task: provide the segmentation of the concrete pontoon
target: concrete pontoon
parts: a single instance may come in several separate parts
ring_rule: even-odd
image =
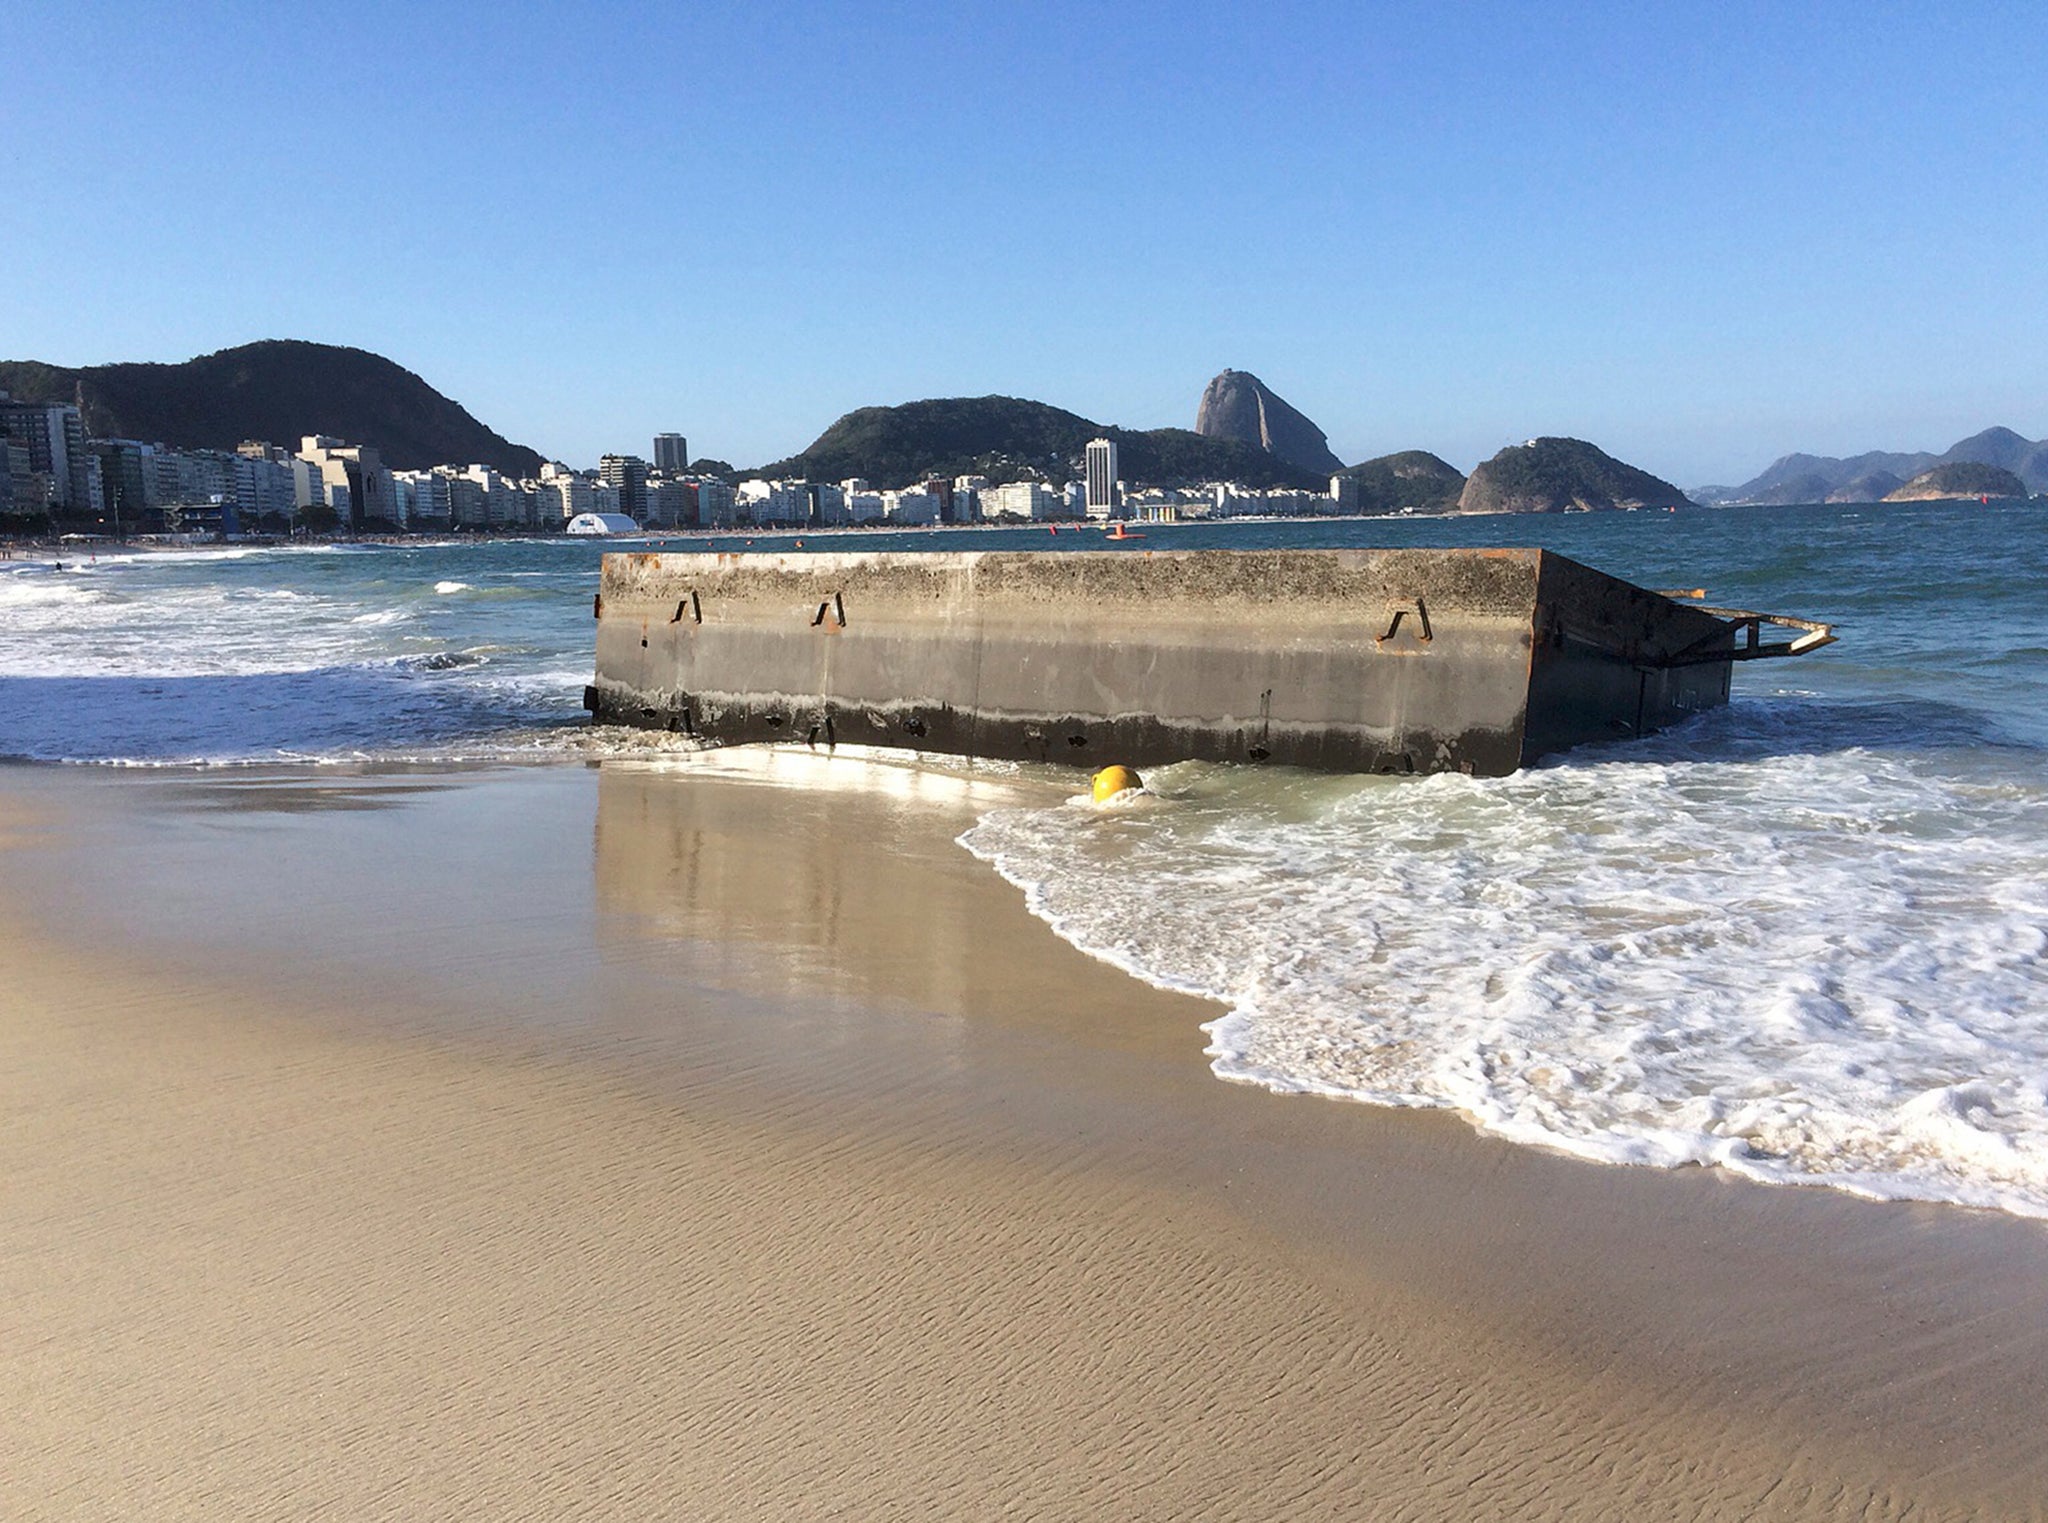
[[[584,699],[597,721],[683,732],[708,741],[870,745],[1091,766],[1201,760],[1292,765],[1330,771],[1504,775],[1537,758],[1587,741],[1641,735],[1727,701],[1733,662],[1812,651],[1835,638],[1826,624],[1702,605],[1622,581],[1536,548],[1295,551],[607,554],[597,598],[596,676]],[[1766,626],[1794,629],[1795,639],[1767,644]]]

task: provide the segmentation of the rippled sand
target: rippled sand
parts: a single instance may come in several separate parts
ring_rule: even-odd
[[[1215,1082],[1201,1060],[1203,1005],[1140,987],[1063,946],[951,838],[1005,785],[879,769],[823,774],[794,763],[383,776],[0,774],[0,1320],[0,1515],[19,1519],[227,1517],[1918,1518],[2043,1516],[2048,1237],[2033,1224],[1573,1162],[1474,1137],[1455,1119],[1280,1097]]]

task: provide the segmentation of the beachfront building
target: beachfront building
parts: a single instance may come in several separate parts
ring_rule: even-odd
[[[983,518],[982,495],[989,487],[988,478],[978,474],[956,476],[952,483],[954,502],[954,516],[952,521],[956,523],[973,523]]]
[[[248,453],[239,449],[235,453],[218,455],[225,484],[225,500],[232,504],[242,529],[262,527],[266,521],[274,525],[291,519],[295,506],[295,481],[289,460]]]
[[[1120,499],[1120,484],[1118,478],[1118,447],[1113,441],[1099,438],[1087,444],[1085,454],[1085,514],[1092,518],[1108,518],[1116,515]]]
[[[919,488],[883,493],[883,516],[888,523],[909,527],[930,526],[940,522],[941,500],[935,493]]]
[[[435,474],[446,480],[450,503],[451,524],[458,528],[476,530],[488,527],[488,498],[484,486],[465,472],[448,466],[435,467]]]
[[[16,402],[0,391],[0,432],[10,445],[10,473],[14,481],[17,510],[24,504],[78,512],[96,511],[91,489],[92,465],[79,408],[70,405]]]
[[[982,488],[978,494],[981,516],[986,520],[1008,519],[1038,522],[1054,520],[1066,516],[1063,495],[1044,483],[1033,481],[1023,481]]]
[[[1266,511],[1263,493],[1239,487],[1233,483],[1217,483],[1213,489],[1212,515],[1218,517],[1258,516]]]
[[[323,493],[316,495],[311,471],[299,473],[295,489],[296,504],[302,508],[319,500],[334,509],[343,525],[359,527],[375,523],[395,523],[397,510],[389,471],[383,467],[378,449],[371,446],[350,444],[330,436],[313,435],[303,437],[297,458],[316,471]]]
[[[456,517],[453,473],[442,467],[427,471],[394,472],[394,478],[407,528],[432,531],[444,531],[456,525]]]
[[[696,524],[702,527],[728,527],[737,521],[735,489],[728,483],[714,478],[691,478],[696,494],[697,511]]]
[[[539,505],[537,510],[540,519],[564,522],[583,514],[595,512],[594,482],[590,476],[572,471],[556,462],[543,465],[535,490]]]
[[[740,483],[735,493],[739,521],[765,525],[819,526],[846,522],[845,493],[837,485],[799,480],[766,480],[755,478]]]
[[[680,478],[688,474],[689,461],[687,438],[679,433],[662,433],[655,436],[653,442],[653,470],[669,478]]]
[[[95,440],[91,448],[99,456],[106,509],[123,525],[140,528],[147,512],[157,504],[154,446],[134,439]],[[286,512],[290,513],[292,503],[291,470],[286,465]]]
[[[647,488],[647,515],[643,522],[647,527],[692,527],[696,521],[696,492],[690,484],[681,479],[650,478]]]
[[[1270,515],[1291,517],[1324,514],[1333,511],[1331,499],[1323,494],[1304,491],[1275,489],[1265,493],[1266,510]]]
[[[815,527],[842,525],[850,522],[843,489],[833,483],[816,483],[806,482],[801,484],[808,513],[805,523]]]
[[[1153,488],[1125,494],[1124,508],[1130,516],[1145,522],[1171,523],[1193,518],[1207,518],[1212,516],[1213,497],[1210,491],[1202,488]]]
[[[937,523],[952,524],[961,521],[956,515],[956,497],[953,481],[949,478],[931,477],[919,484],[918,488],[935,499],[938,505]]]
[[[293,455],[289,450],[262,440],[243,440],[237,445],[229,469],[231,488],[244,528],[259,528],[289,522],[296,509],[296,490]],[[110,467],[112,462],[103,457],[103,465]]]
[[[648,513],[647,490],[649,472],[647,461],[635,456],[609,454],[600,458],[599,478],[618,493],[619,511],[637,522],[645,522]]]
[[[327,480],[321,463],[295,457],[292,467],[294,482],[294,514],[304,514],[310,507],[333,511],[338,523],[346,524],[349,517],[348,491],[345,479],[337,483]]]
[[[83,461],[83,472],[74,461],[72,472],[75,490],[84,494],[79,501],[79,510],[97,516],[104,512],[106,502],[102,461],[87,448],[78,459]]]
[[[480,489],[483,502],[483,524],[489,528],[502,529],[527,526],[530,516],[528,501],[519,490],[517,483],[485,464],[477,463],[469,466],[462,474]]]
[[[735,503],[736,521],[749,524],[767,522],[772,509],[773,483],[761,478],[749,478],[738,483],[735,489]]]

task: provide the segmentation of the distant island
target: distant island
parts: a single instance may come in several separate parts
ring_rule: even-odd
[[[1884,502],[1900,502],[1976,498],[1999,499],[2018,499],[2028,496],[2027,484],[2011,471],[1972,462],[1957,462],[1937,466],[1918,475],[1886,495]]]
[[[1569,438],[1540,438],[1504,449],[1476,468],[1464,486],[1455,510],[1461,513],[1540,513],[1674,507],[1691,504],[1685,493],[1673,484],[1617,460],[1588,442]]]
[[[1797,453],[1782,456],[1751,481],[1736,487],[1697,487],[1692,496],[1704,503],[1783,505],[1824,502],[1847,503],[1899,500],[1892,495],[1936,466],[1963,464],[1989,466],[2009,473],[2023,484],[2021,495],[2048,492],[2048,441],[2029,440],[2010,428],[1994,427],[1963,439],[1942,453],[1873,451],[1846,458]],[[1973,490],[1959,495],[1981,495]]]

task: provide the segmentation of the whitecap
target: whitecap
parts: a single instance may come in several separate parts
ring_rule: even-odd
[[[1152,777],[1153,807],[1104,813],[1085,804],[992,813],[961,840],[1024,890],[1031,908],[1074,944],[1153,983],[1222,1001],[1208,1050],[1218,1076],[1281,1090],[1458,1110],[1496,1134],[1608,1162],[1719,1165],[1760,1180],[1833,1184],[1869,1195],[1948,1200],[2048,1217],[2048,1096],[2012,1077],[2047,1070],[2048,783],[2036,753],[2015,753],[1990,788],[1906,753],[1862,749],[1705,761],[1718,743],[1735,752],[1782,719],[1766,705],[1741,705],[1711,727],[1643,746],[1640,760],[1579,760],[1502,779],[1316,779],[1205,767],[1169,768]]]

